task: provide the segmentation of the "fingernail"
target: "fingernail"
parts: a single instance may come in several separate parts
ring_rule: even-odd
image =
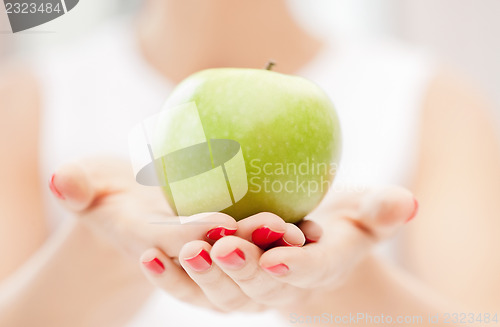
[[[414,209],[411,215],[406,221],[406,223],[407,223],[413,219],[414,218],[415,218],[418,212],[419,208],[419,204],[416,198],[414,198]]]
[[[286,265],[282,263],[279,264],[274,266],[268,267],[263,267],[263,268],[271,273],[271,274],[276,275],[282,275],[286,274],[289,270],[289,267]]]
[[[284,234],[284,232],[277,232],[272,230],[266,226],[264,226],[255,230],[252,234],[252,242],[263,249],[265,249],[268,247],[274,242],[281,238]]]
[[[233,268],[240,268],[244,265],[245,261],[245,256],[244,252],[237,248],[235,250],[224,256],[218,257],[216,258],[220,261],[226,266]]]
[[[235,234],[237,230],[235,229],[229,229],[222,227],[218,227],[212,229],[207,232],[206,236],[208,239],[216,241],[225,236],[231,235]]]
[[[59,192],[55,186],[54,182],[55,176],[55,174],[53,174],[50,179],[49,182],[49,187],[53,194],[58,198],[63,200],[65,199],[63,195]]]
[[[306,240],[305,244],[316,243],[317,241],[318,240],[313,240],[306,237],[305,240]]]
[[[165,270],[163,263],[157,258],[155,258],[149,261],[143,262],[142,263],[147,269],[153,273],[158,274],[160,274],[164,272]]]
[[[289,246],[298,247],[302,246],[302,244],[293,244],[289,242],[283,237],[281,237],[281,238],[271,244],[271,247],[285,246]]]
[[[212,262],[210,255],[206,250],[202,249],[199,253],[192,257],[184,259],[187,264],[195,271],[200,272],[208,270],[211,266]]]

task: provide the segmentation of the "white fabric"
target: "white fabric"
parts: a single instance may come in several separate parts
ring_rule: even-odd
[[[337,36],[315,59],[297,73],[316,82],[331,96],[339,114],[343,131],[343,157],[340,171],[335,185],[336,189],[352,189],[378,184],[405,184],[413,169],[416,147],[415,136],[419,110],[425,90],[435,68],[428,56],[410,47],[388,40],[345,40]],[[127,137],[132,126],[160,109],[173,85],[158,75],[143,61],[129,29],[118,24],[77,45],[55,51],[41,60],[37,68],[41,80],[44,103],[41,139],[41,172],[45,179],[60,164],[72,158],[98,154],[128,156]],[[268,326],[279,326],[280,321],[275,313],[222,315],[181,303],[158,291],[146,305],[130,326]],[[48,215],[53,226],[65,216],[47,196]]]

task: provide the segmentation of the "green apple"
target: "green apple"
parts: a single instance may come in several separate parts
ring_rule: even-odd
[[[151,146],[155,157],[159,174],[167,200],[180,216],[209,211],[220,211],[228,214],[238,220],[260,212],[273,212],[288,222],[297,223],[319,204],[333,182],[341,152],[341,135],[338,117],[330,99],[318,86],[304,78],[282,74],[268,70],[222,68],[205,70],[192,75],[180,83],[170,95],[157,121]]]

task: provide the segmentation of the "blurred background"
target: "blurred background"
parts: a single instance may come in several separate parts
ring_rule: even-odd
[[[313,2],[302,0],[289,0],[292,10],[304,24],[318,33],[327,34],[334,30],[339,33],[362,37],[384,37],[397,38],[404,42],[410,42],[426,48],[441,58],[444,63],[451,65],[476,82],[494,104],[496,117],[500,127],[500,59],[500,1],[496,0],[317,0]],[[81,0],[77,7],[68,14],[54,21],[31,30],[12,35],[9,31],[5,17],[0,16],[0,56],[10,51],[22,56],[33,55],[38,49],[45,49],[64,43],[75,41],[89,33],[98,32],[99,26],[119,16],[125,16],[140,5],[141,0]]]

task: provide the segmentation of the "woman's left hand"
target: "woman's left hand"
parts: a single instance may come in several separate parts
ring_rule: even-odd
[[[389,237],[399,228],[416,214],[417,204],[410,192],[397,187],[390,187],[381,191],[341,194],[329,194],[318,208],[297,226],[285,222],[279,217],[270,213],[261,213],[242,220],[238,224],[238,232],[233,236],[223,237],[213,244],[203,241],[193,241],[184,245],[179,256],[180,267],[159,248],[148,249],[140,258],[143,263],[154,262],[165,269],[148,269],[149,265],[143,265],[144,271],[152,283],[184,301],[211,307],[221,311],[256,311],[268,308],[285,310],[300,307],[334,295],[336,289],[345,283],[368,254],[373,245]],[[362,289],[363,285],[356,285],[356,289]]]

